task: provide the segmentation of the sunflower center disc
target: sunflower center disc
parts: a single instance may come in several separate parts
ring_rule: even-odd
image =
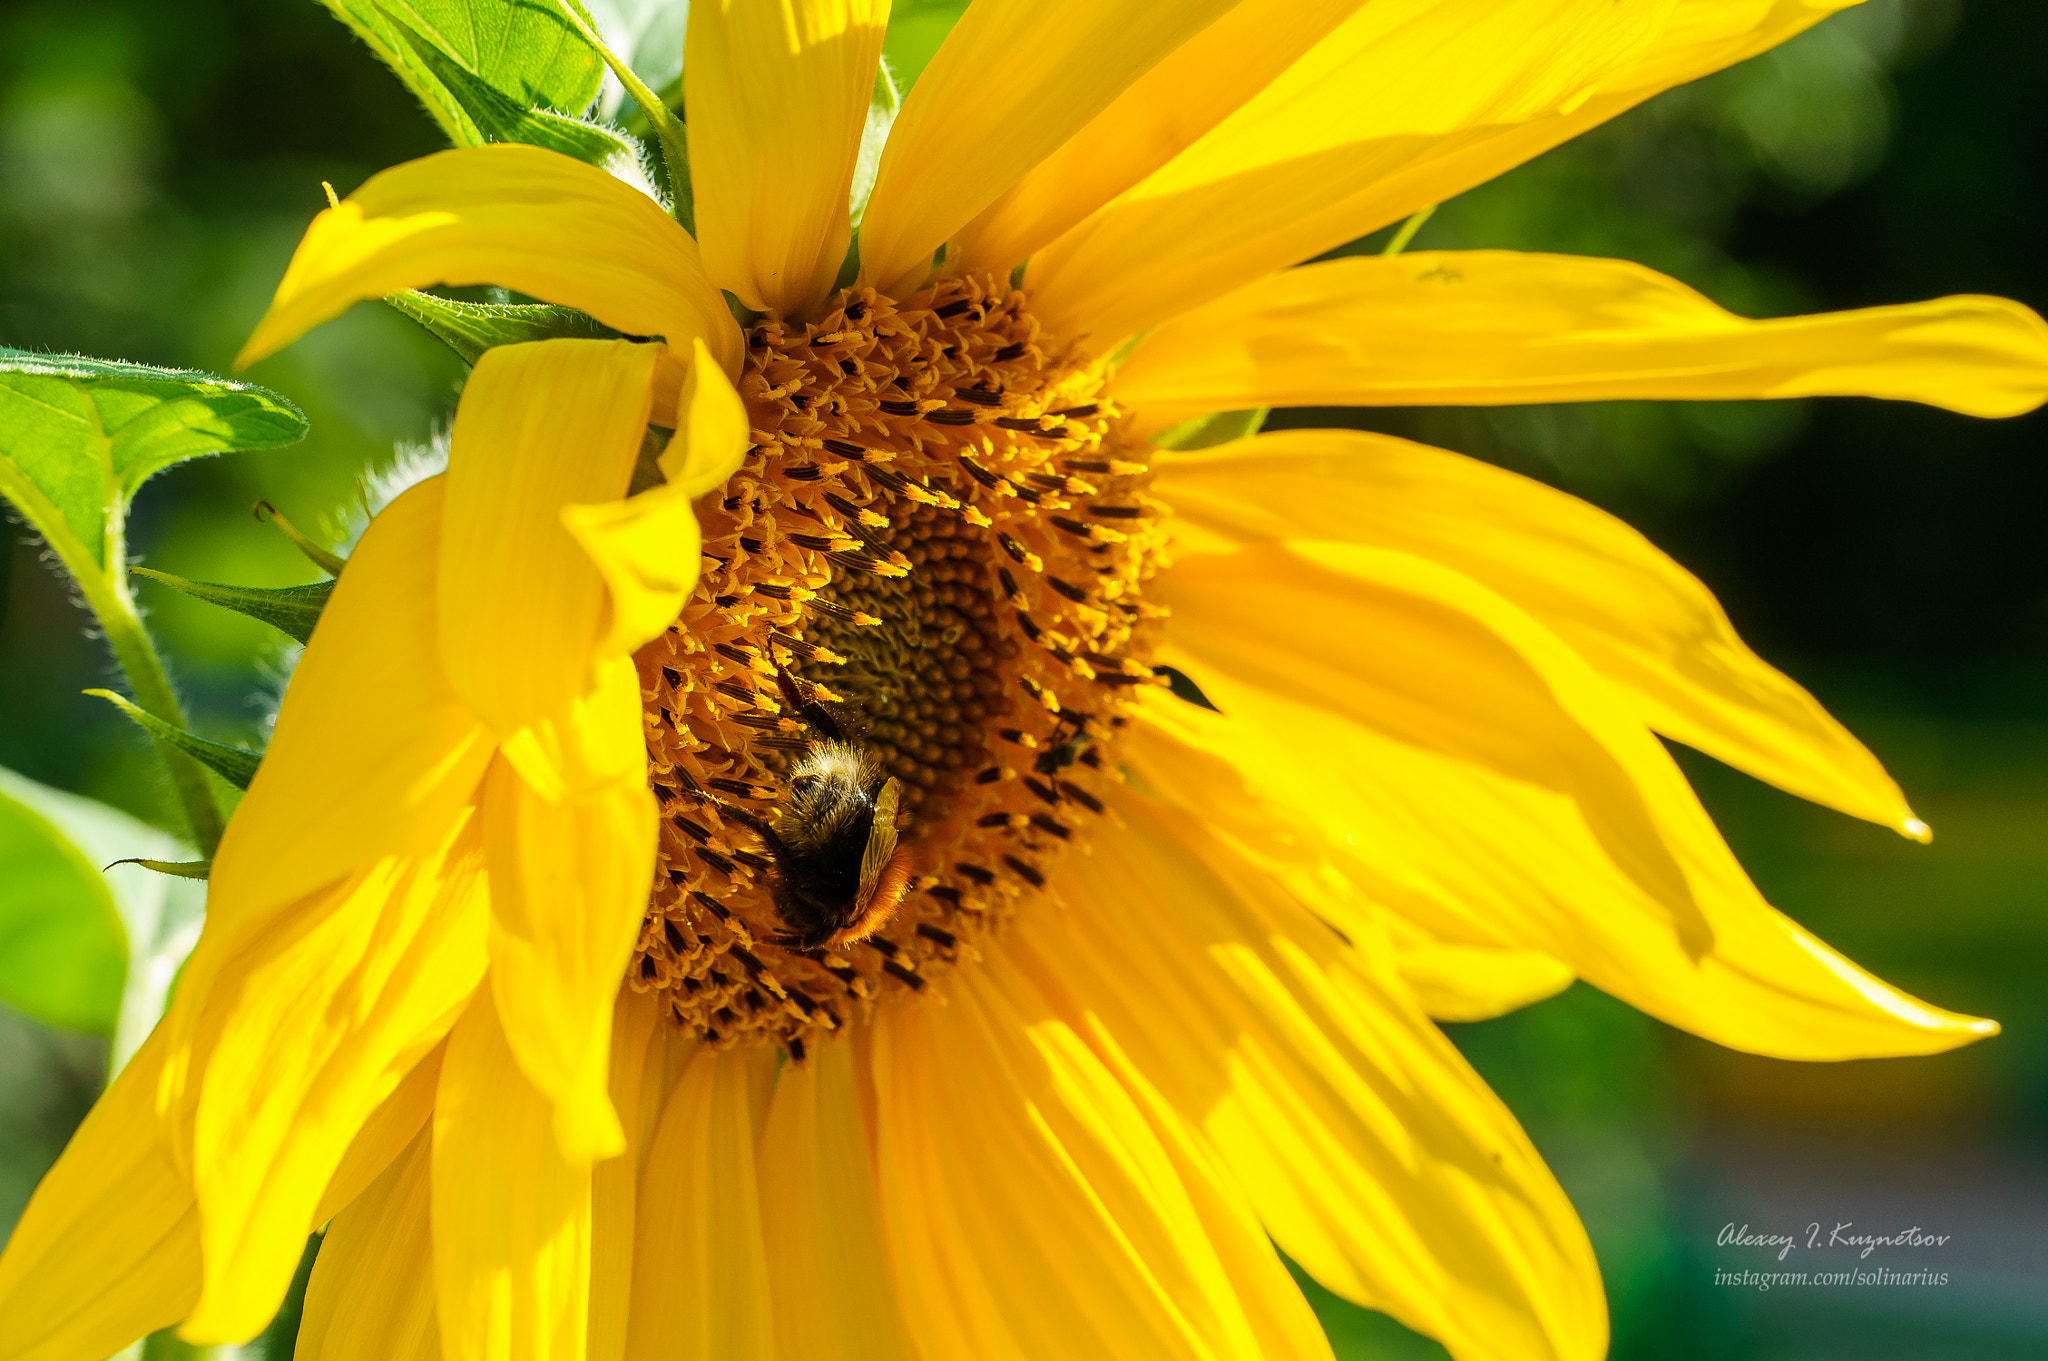
[[[676,1023],[714,1044],[777,1042],[801,1058],[806,1040],[893,993],[916,989],[1045,886],[1101,805],[1110,744],[1140,686],[1150,684],[1156,609],[1142,600],[1164,537],[1142,455],[1126,459],[1120,411],[1102,396],[1103,367],[1042,336],[1020,293],[987,276],[945,280],[899,304],[866,288],[842,292],[819,323],[762,322],[753,327],[740,386],[755,444],[716,502],[702,503],[705,573],[674,627],[639,653],[653,785],[663,813],[657,876],[629,985],[662,994]],[[800,950],[773,897],[782,869],[749,820],[787,827],[790,772],[818,738],[780,693],[778,662],[901,783],[902,837],[917,875],[894,918],[869,938],[839,949]]]

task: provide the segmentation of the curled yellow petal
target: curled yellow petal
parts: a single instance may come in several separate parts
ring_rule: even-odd
[[[439,564],[439,638],[445,672],[458,695],[502,738],[556,714],[587,690],[605,632],[606,591],[599,571],[562,522],[565,505],[616,500],[625,491],[651,412],[657,347],[618,341],[555,340],[491,349],[480,359],[465,385],[452,430]]]
[[[1708,588],[1628,525],[1579,499],[1479,461],[1386,436],[1347,431],[1283,431],[1223,448],[1164,458],[1159,493],[1173,505],[1185,549],[1312,536],[1375,545],[1424,556],[1478,581],[1525,609],[1619,687],[1651,728],[1801,796],[1916,836],[1926,831],[1875,757],[1799,686],[1759,658],[1743,643]]]
[[[238,368],[256,362],[359,300],[435,284],[494,284],[584,311],[627,335],[661,337],[678,347],[703,337],[728,370],[738,371],[741,340],[727,307],[704,275],[696,244],[654,201],[598,168],[541,148],[505,143],[442,152],[383,171],[315,219],[289,265],[273,302],[235,362]]]
[[[563,506],[562,523],[593,563],[608,592],[608,622],[597,646],[600,653],[623,655],[665,631],[676,619],[699,574],[701,535],[692,501],[729,478],[749,449],[749,434],[745,409],[733,387],[699,343],[697,360],[682,394],[682,412],[674,438],[660,459],[671,480],[624,500]]]
[[[743,0],[708,0],[690,7],[686,44],[686,126],[695,196],[695,222],[708,275],[750,308],[795,316],[824,299],[841,265],[850,235],[847,200],[876,73],[889,7],[885,0],[800,0],[772,6]]]
[[[614,1155],[625,1145],[609,1096],[609,1046],[614,1000],[637,934],[654,868],[654,804],[642,777],[588,793],[569,792],[552,799],[533,789],[508,760],[495,763],[485,781],[480,809],[491,898],[491,979],[506,1040],[530,1083],[553,1104],[562,1158],[579,1164]],[[629,662],[619,658],[614,668],[626,681],[616,689],[637,721],[638,687]]]
[[[1147,0],[980,0],[962,15],[904,103],[881,157],[861,229],[862,278],[882,288],[921,276],[940,244],[1117,97],[1135,80],[1228,9],[1231,0],[1188,0],[1165,7]]]
[[[1352,257],[1288,270],[1180,316],[1146,334],[1118,375],[1118,390],[1154,429],[1209,411],[1257,406],[1506,404],[1634,398],[1689,400],[1856,395],[1918,401],[1975,416],[2015,416],[2048,400],[2048,323],[2023,305],[1992,297],[1958,296],[1911,304],[1764,320],[1737,317],[1675,280],[1628,261],[1496,251],[1464,251]]]

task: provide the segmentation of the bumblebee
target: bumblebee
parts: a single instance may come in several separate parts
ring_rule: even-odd
[[[777,866],[770,892],[787,932],[777,943],[804,953],[843,948],[869,938],[887,924],[904,898],[916,873],[914,851],[899,839],[910,818],[900,807],[903,786],[811,693],[776,661],[777,683],[785,701],[817,737],[788,774],[788,795],[770,821],[726,803],[720,806],[759,837]]]

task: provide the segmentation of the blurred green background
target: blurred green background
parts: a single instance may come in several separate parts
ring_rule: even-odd
[[[1454,1035],[1522,1118],[1580,1208],[1600,1253],[1614,1314],[1616,1358],[1991,1361],[2048,1355],[2048,926],[2048,540],[2048,414],[1991,424],[1912,406],[1841,401],[1276,413],[1272,424],[1357,424],[1417,437],[1528,472],[1620,513],[1705,579],[1758,650],[1811,688],[1883,757],[1937,833],[1931,848],[1814,808],[1680,753],[1731,841],[1771,899],[1856,960],[1919,996],[2005,1022],[2005,1036],[1952,1056],[1801,1066],[1722,1053],[1584,989]],[[1777,51],[1648,106],[1443,208],[1418,236],[1419,247],[1499,247],[1627,256],[1660,268],[1750,316],[1984,291],[2048,308],[2048,104],[2041,75],[2048,16],[2043,0],[1872,0]],[[322,195],[441,143],[399,84],[312,0],[8,0],[0,6],[0,343],[225,372]],[[330,537],[350,527],[362,477],[447,421],[461,369],[396,314],[365,304],[251,371],[308,412],[314,435],[295,449],[186,464],[143,491],[132,546],[149,565],[197,579],[281,586],[316,574],[246,508],[260,497]],[[115,679],[102,647],[32,543],[12,526],[0,551],[0,764],[170,826],[175,816],[152,757],[121,719],[79,690]],[[98,1090],[104,1045],[0,1011],[0,1232]],[[226,740],[259,740],[283,656],[273,632],[138,582],[202,732]],[[1949,1271],[1941,1289],[1730,1289],[1714,1271],[1768,1264],[1714,1239],[1730,1221],[1777,1233],[1846,1221],[1879,1233],[1916,1225],[1950,1242],[1862,1263]],[[1343,1357],[1443,1355],[1389,1322],[1317,1296]],[[906,0],[889,41],[898,70],[915,75],[957,7]]]

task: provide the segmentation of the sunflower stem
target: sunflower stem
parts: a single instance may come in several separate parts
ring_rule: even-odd
[[[128,585],[124,559],[115,556],[106,575],[73,573],[127,682],[137,707],[179,730],[189,726],[158,652],[140,618]],[[159,740],[157,745],[194,842],[209,859],[221,839],[225,823],[202,767],[193,757]]]
[[[598,54],[648,120],[660,146],[673,201],[672,214],[688,230],[694,231],[694,204],[690,181],[687,142],[684,126],[658,95],[651,91],[625,61],[615,55],[575,4],[557,3],[557,9]]]
[[[1383,256],[1396,256],[1406,249],[1422,226],[1426,223],[1436,210],[1437,204],[1430,204],[1421,208],[1406,219],[1382,251]]]

